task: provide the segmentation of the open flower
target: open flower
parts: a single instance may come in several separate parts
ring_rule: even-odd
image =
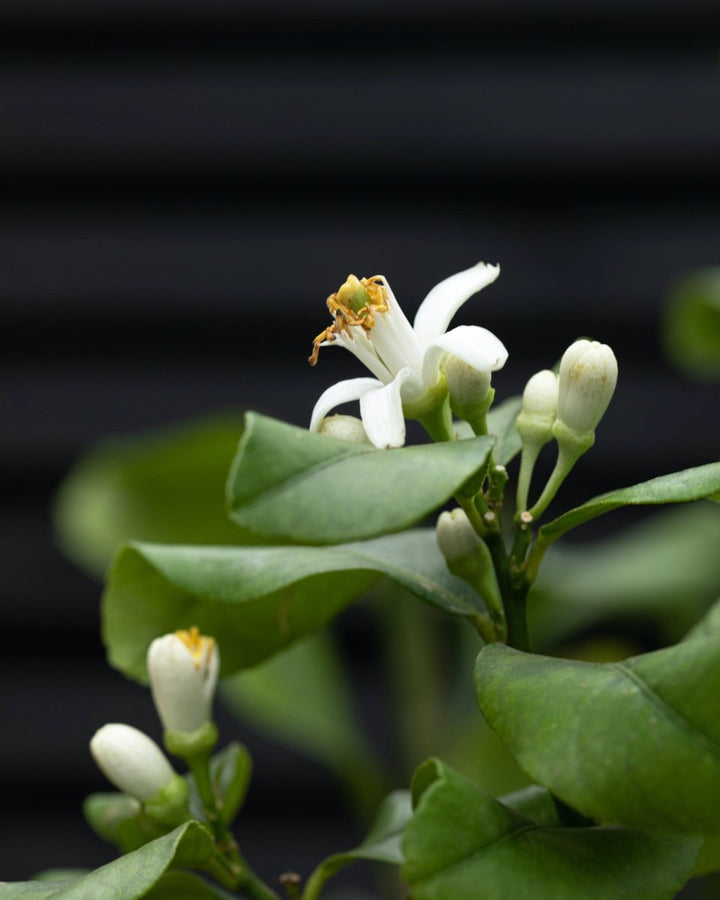
[[[310,429],[316,432],[329,411],[340,404],[359,399],[362,421],[369,439],[377,447],[399,447],[405,442],[404,404],[416,404],[437,386],[440,376],[440,364],[446,354],[450,352],[478,371],[491,372],[503,367],[508,353],[498,338],[486,329],[478,326],[461,326],[446,332],[453,315],[470,297],[497,278],[500,267],[480,263],[442,281],[431,290],[419,308],[412,326],[402,311],[384,276],[359,279],[351,275],[342,287],[326,301],[334,322],[315,339],[310,364],[316,363],[320,346],[337,344],[351,351],[375,376],[341,381],[327,389],[318,400],[312,414]]]

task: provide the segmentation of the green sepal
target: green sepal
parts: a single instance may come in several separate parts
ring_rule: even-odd
[[[104,840],[116,846],[123,853],[131,852],[161,836],[167,831],[145,815],[138,801],[119,791],[90,794],[84,801],[83,812],[86,820],[95,833]]]
[[[198,729],[192,732],[176,730],[165,730],[163,737],[164,745],[170,753],[187,761],[194,758],[210,754],[217,743],[219,735],[217,727],[214,722],[208,721]]]
[[[176,827],[191,818],[188,803],[188,786],[184,777],[176,774],[171,781],[150,798],[143,803],[143,810],[152,821],[169,828]]]
[[[461,403],[450,394],[450,407],[453,413],[456,417],[469,423],[475,435],[480,435],[488,433],[487,416],[489,410],[493,403],[495,395],[495,389],[490,387],[483,399],[474,403]]]

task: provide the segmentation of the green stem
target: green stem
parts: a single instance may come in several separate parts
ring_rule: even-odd
[[[580,454],[563,445],[558,445],[558,457],[554,468],[539,499],[529,512],[536,520],[541,516],[551,502],[562,484],[572,469]]]
[[[452,423],[452,416],[448,399],[446,395],[443,400],[424,414],[418,420],[434,442],[444,442],[451,441],[455,439]]]
[[[518,477],[516,500],[516,510],[518,514],[526,510],[527,506],[530,486],[535,464],[542,445],[523,443],[520,466]]]

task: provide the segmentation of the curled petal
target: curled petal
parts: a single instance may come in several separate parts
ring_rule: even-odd
[[[383,382],[373,378],[357,378],[338,382],[327,389],[322,393],[315,405],[311,418],[310,431],[318,431],[322,421],[330,411],[341,404],[359,399],[368,392],[383,387]]]
[[[411,371],[406,368],[401,370],[392,382],[376,390],[364,393],[360,400],[361,417],[369,439],[377,448],[389,448],[403,446],[405,439],[405,423],[402,405],[401,391],[405,381],[412,377]]]
[[[445,332],[451,320],[459,308],[474,294],[495,280],[499,275],[500,267],[483,263],[479,263],[469,269],[460,272],[438,283],[428,294],[419,308],[414,321],[414,330],[423,345],[427,345]]]
[[[432,342],[433,346],[439,347],[455,355],[474,368],[483,371],[497,371],[503,367],[508,357],[508,352],[502,342],[489,330],[479,326],[460,326],[438,337]]]

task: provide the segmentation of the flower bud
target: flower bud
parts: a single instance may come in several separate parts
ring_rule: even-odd
[[[154,640],[148,649],[147,662],[152,694],[158,714],[166,731],[194,732],[210,721],[212,703],[217,683],[219,667],[219,652],[214,638],[200,635],[197,626],[187,630],[181,630]]]
[[[451,399],[456,403],[462,406],[468,406],[484,402],[491,387],[491,372],[477,369],[455,355],[451,355],[445,363],[444,370]]]
[[[113,723],[104,726],[97,731],[90,742],[91,753],[96,763],[106,777],[119,789],[130,796],[142,802],[148,800],[169,785],[176,776],[168,760],[154,741],[136,728],[125,724]]]
[[[465,512],[460,508],[456,508],[451,511],[442,512],[438,519],[436,526],[436,537],[439,548],[448,562],[453,562],[457,560],[472,556],[476,551],[481,542]]]
[[[337,414],[332,416],[328,416],[323,419],[319,427],[319,433],[338,439],[356,443],[371,444],[371,443],[366,433],[362,422],[359,418],[348,415]]]
[[[560,364],[558,404],[558,420],[566,429],[579,434],[593,432],[607,409],[616,385],[618,370],[616,358],[610,347],[596,341],[578,340],[565,351]]]
[[[524,390],[522,400],[522,409],[516,420],[516,426],[523,443],[541,446],[552,439],[552,427],[557,414],[558,400],[558,377],[550,370],[539,371],[529,379]]]

